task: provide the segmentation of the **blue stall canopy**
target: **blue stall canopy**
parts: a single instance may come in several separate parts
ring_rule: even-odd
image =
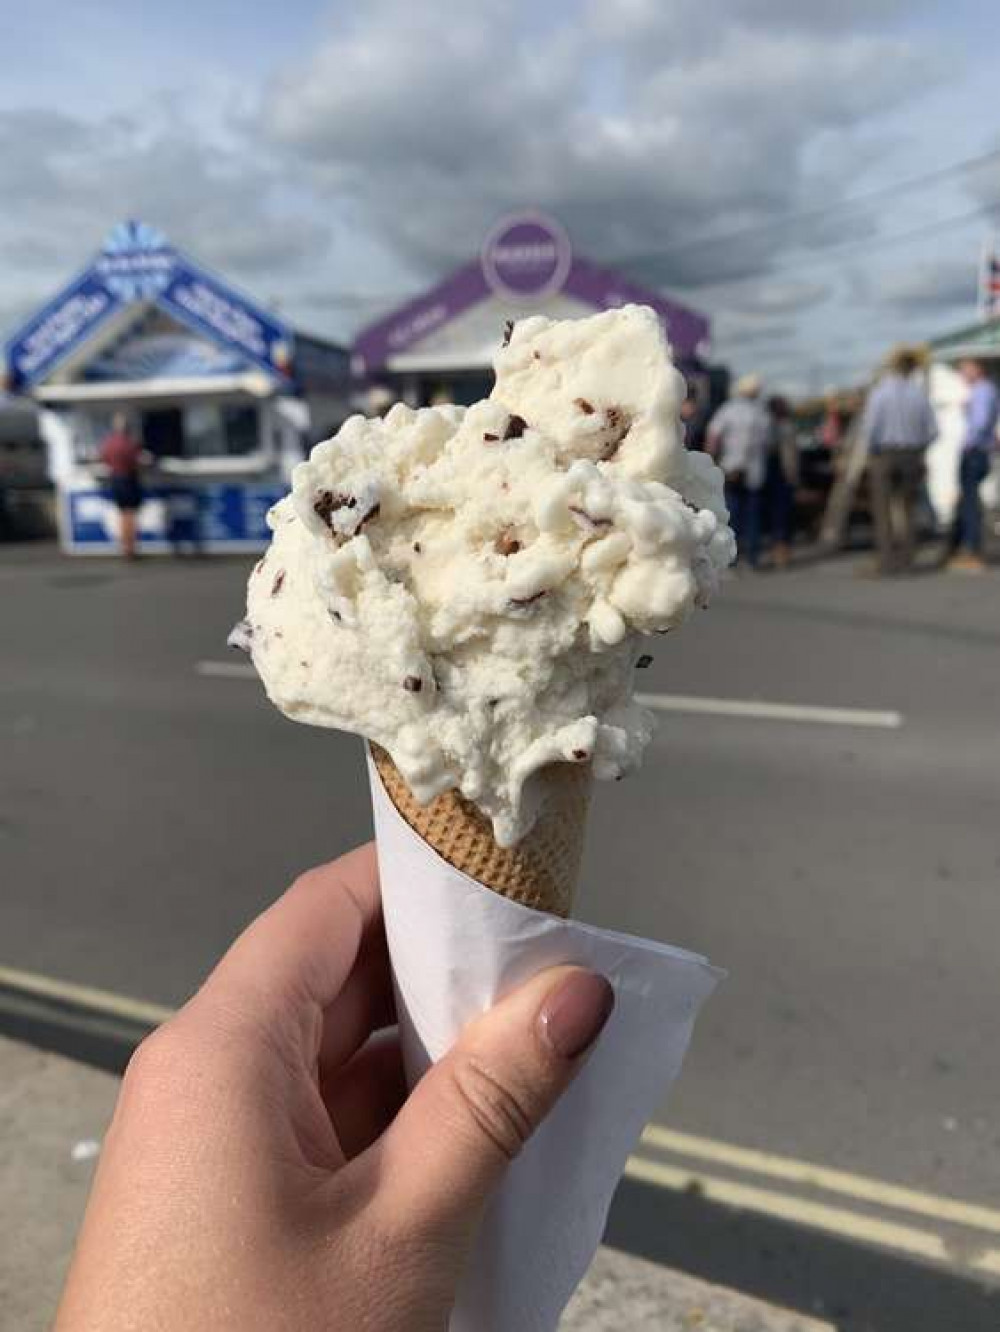
[[[46,386],[75,386],[84,393],[109,384],[190,384],[205,380],[218,385],[249,375],[263,392],[309,394],[346,388],[350,374],[349,352],[338,344],[296,332],[289,324],[175,249],[158,229],[134,219],[114,226],[92,263],[10,337],[5,346],[6,386],[10,392],[47,397]]]

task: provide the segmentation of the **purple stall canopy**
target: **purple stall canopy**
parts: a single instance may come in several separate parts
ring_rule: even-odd
[[[571,265],[564,290],[570,295],[598,309],[605,309],[627,304],[649,305],[660,317],[676,357],[687,360],[707,352],[710,335],[710,323],[706,316],[660,294],[629,281],[613,271],[604,269],[579,257]]]
[[[367,373],[383,366],[392,357],[405,351],[464,311],[490,295],[480,263],[475,261],[465,265],[443,281],[361,332],[354,342],[354,368],[357,373]]]
[[[573,254],[567,234],[558,222],[537,212],[523,212],[503,218],[489,233],[478,259],[468,263],[418,297],[361,331],[354,343],[354,367],[358,374],[372,373],[385,366],[394,357],[409,350],[473,306],[494,296],[509,305],[526,311],[559,293],[599,311],[631,303],[648,305],[660,315],[675,355],[681,360],[701,356],[708,348],[710,325],[706,316]]]

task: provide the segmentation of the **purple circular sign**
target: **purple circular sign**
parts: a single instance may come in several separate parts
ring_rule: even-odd
[[[492,228],[482,248],[481,259],[483,273],[490,288],[500,296],[515,300],[540,299],[562,289],[569,271],[572,255],[568,235],[558,222],[540,213],[529,212],[509,215],[503,218]]]

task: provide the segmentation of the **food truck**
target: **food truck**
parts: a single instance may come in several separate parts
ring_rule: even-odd
[[[655,290],[636,284],[617,271],[599,266],[575,251],[565,230],[556,219],[530,209],[502,217],[487,234],[479,254],[422,294],[363,329],[355,340],[352,359],[355,373],[417,407],[442,400],[468,404],[488,394],[492,383],[491,363],[506,321],[538,313],[553,318],[576,318],[631,302],[651,306],[660,316],[676,360],[695,393],[701,413],[707,413],[725,393],[725,378],[719,367],[708,366],[710,325],[706,316]]]
[[[116,415],[124,414],[130,432],[142,443],[149,462],[143,471],[138,540],[144,553],[192,550],[205,553],[256,550],[268,541],[264,515],[288,487],[290,470],[316,440],[334,431],[350,411],[350,357],[346,348],[300,332],[174,248],[160,231],[140,221],[117,224],[92,262],[10,338],[5,347],[5,388],[35,400],[56,502],[61,547],[76,555],[114,552],[119,520],[98,455]]]

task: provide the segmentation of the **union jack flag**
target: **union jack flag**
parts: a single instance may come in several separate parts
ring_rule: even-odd
[[[1000,260],[994,247],[984,253],[980,276],[979,304],[982,317],[989,318],[1000,315]]]

